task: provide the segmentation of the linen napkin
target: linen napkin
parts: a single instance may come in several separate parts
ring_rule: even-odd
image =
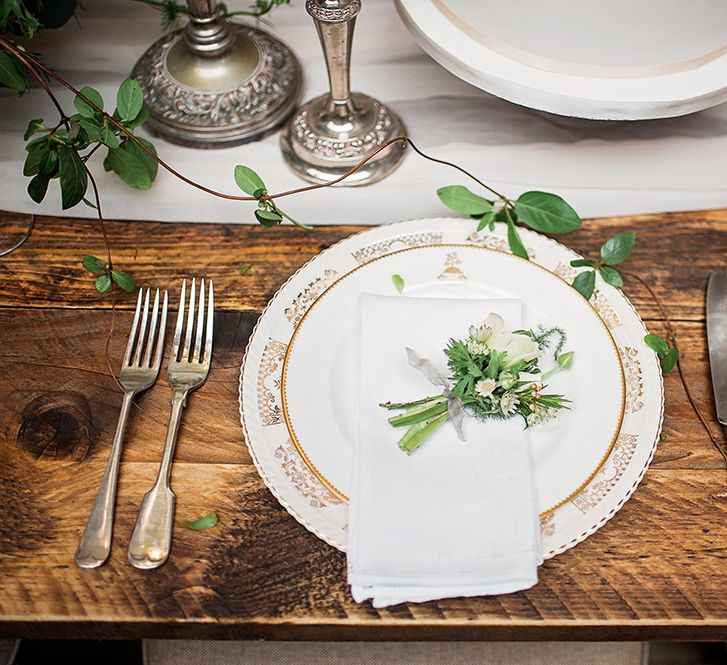
[[[374,607],[451,597],[508,593],[527,588],[537,583],[537,567],[542,561],[538,512],[532,461],[526,432],[520,418],[482,422],[465,416],[464,431],[466,442],[459,439],[452,423],[447,421],[410,456],[396,445],[405,428],[392,428],[386,420],[392,414],[379,406],[379,402],[413,400],[442,392],[407,362],[406,346],[433,362],[447,377],[449,373],[443,351],[450,337],[466,338],[470,325],[479,325],[491,311],[502,316],[508,329],[515,330],[522,326],[522,304],[516,300],[476,300],[387,297],[364,294],[361,301],[360,390],[349,509],[348,580],[356,602],[372,599]]]

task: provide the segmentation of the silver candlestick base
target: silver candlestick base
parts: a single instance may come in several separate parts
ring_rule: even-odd
[[[355,20],[361,8],[361,0],[307,0],[306,9],[315,21],[326,61],[331,91],[304,104],[283,129],[280,140],[283,154],[291,168],[304,179],[314,182],[329,182],[339,177],[390,139],[405,134],[405,128],[399,117],[382,103],[364,94],[350,91],[350,52]],[[403,159],[405,144],[399,141],[377,154],[363,167],[344,181],[341,185],[364,185],[380,180],[396,169]]]
[[[301,87],[301,68],[295,56],[284,44],[266,32],[246,26],[229,23],[218,14],[216,0],[188,0],[191,19],[184,29],[164,36],[152,45],[142,56],[133,68],[131,76],[140,83],[150,115],[146,125],[152,132],[175,143],[202,148],[212,148],[239,144],[261,138],[284,123],[296,107]]]

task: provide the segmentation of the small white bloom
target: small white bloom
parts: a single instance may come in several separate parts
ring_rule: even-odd
[[[484,398],[488,397],[492,394],[496,387],[496,383],[494,379],[488,378],[484,378],[486,379],[481,379],[476,382],[474,390],[479,396]]]
[[[516,394],[512,393],[506,393],[501,397],[500,402],[500,409],[503,415],[507,417],[512,416],[515,412],[519,404],[519,399]]]
[[[527,422],[529,426],[539,425],[553,420],[557,415],[557,409],[550,407],[537,407],[535,411],[527,416]]]
[[[485,323],[484,323],[478,327],[476,326],[470,326],[469,331],[469,337],[473,340],[480,342],[485,342],[491,333],[493,329]]]
[[[476,339],[469,338],[465,344],[468,351],[472,356],[479,355],[485,356],[488,355],[490,350],[488,346],[483,342],[475,340]]]

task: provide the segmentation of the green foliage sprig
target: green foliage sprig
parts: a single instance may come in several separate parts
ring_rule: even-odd
[[[541,233],[558,234],[567,233],[581,227],[581,219],[574,209],[558,195],[540,191],[527,191],[513,201],[493,190],[489,190],[498,197],[496,201],[478,195],[461,185],[441,187],[437,192],[440,199],[447,207],[456,212],[467,215],[478,221],[477,232],[487,228],[493,231],[497,222],[506,224],[508,241],[512,253],[524,259],[530,259],[517,229],[518,222]]]
[[[181,26],[190,13],[188,7],[173,0],[135,0],[159,11],[161,16],[161,22],[163,30],[175,29]],[[223,18],[234,19],[238,17],[261,18],[267,14],[275,7],[289,4],[291,0],[256,0],[250,5],[248,10],[238,10],[230,11],[224,2],[218,2],[218,11]]]
[[[619,265],[628,259],[632,252],[636,238],[635,232],[627,231],[618,234],[611,238],[603,244],[600,250],[600,256],[599,260],[583,259],[577,259],[570,262],[571,267],[584,267],[588,269],[579,273],[573,281],[573,286],[587,299],[591,298],[595,289],[597,271],[605,282],[617,288],[621,288],[624,283],[621,274],[614,266]]]
[[[668,373],[676,366],[680,353],[678,347],[674,346],[670,347],[667,341],[659,335],[655,334],[648,334],[644,337],[644,341],[647,346],[656,352],[660,360],[663,373]]]
[[[111,288],[112,282],[123,290],[130,293],[135,291],[136,287],[135,281],[127,272],[113,268],[105,263],[100,259],[94,256],[86,256],[82,262],[82,266],[96,277],[95,286],[96,290],[101,293],[107,292]]]

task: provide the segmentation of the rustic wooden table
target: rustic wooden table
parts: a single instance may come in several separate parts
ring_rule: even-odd
[[[345,579],[345,557],[301,527],[276,501],[256,473],[243,440],[238,413],[239,368],[247,339],[262,308],[292,271],[332,243],[358,230],[351,226],[321,227],[310,233],[291,228],[263,229],[246,226],[108,222],[107,226],[117,264],[131,271],[141,285],[177,287],[182,276],[207,275],[215,280],[217,306],[215,352],[209,382],[192,397],[184,416],[172,478],[178,503],[173,555],[163,568],[143,573],[126,564],[126,547],[141,498],[156,474],[168,415],[169,392],[162,372],[156,388],[141,396],[130,421],[120,480],[114,546],[109,563],[98,570],[79,570],[71,559],[106,462],[121,399],[104,361],[104,347],[112,317],[115,321],[110,347],[113,367],[119,367],[134,304],[133,296],[120,295],[114,316],[109,296],[99,297],[79,263],[85,254],[104,255],[97,222],[39,216],[31,240],[0,263],[0,635],[31,637],[145,637],[320,639],[727,639],[727,475],[725,464],[691,410],[675,372],[666,377],[666,438],[638,490],[613,520],[579,546],[543,564],[540,583],[529,591],[498,597],[446,600],[379,610],[352,602]],[[575,249],[592,255],[606,238],[619,230],[638,229],[638,243],[628,267],[650,281],[676,324],[688,381],[701,410],[715,423],[705,344],[704,290],[708,272],[723,267],[727,256],[727,210],[594,220],[566,239]],[[625,288],[652,331],[664,333],[664,324],[647,291],[631,280]],[[4,247],[23,233],[27,216],[0,212],[0,239]],[[218,527],[201,533],[181,528],[182,523],[212,510],[220,515]],[[254,265],[245,277],[237,269],[246,262]],[[713,433],[724,443],[723,431],[714,423]]]

